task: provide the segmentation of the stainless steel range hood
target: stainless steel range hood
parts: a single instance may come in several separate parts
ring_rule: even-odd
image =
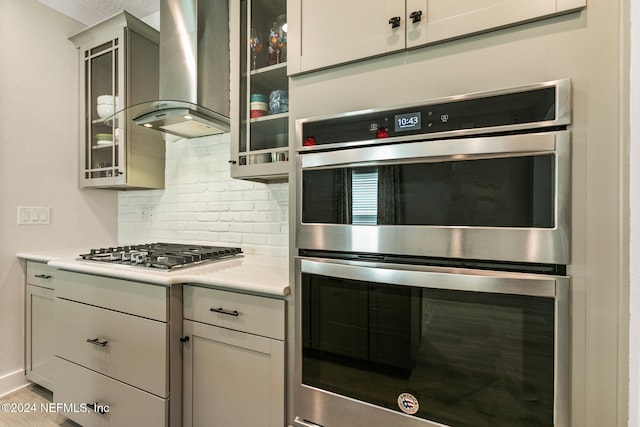
[[[137,124],[182,137],[191,138],[227,132],[230,130],[229,113],[230,82],[229,19],[229,11],[228,0],[160,0],[160,85],[159,92],[160,100],[142,105],[135,106],[134,120]]]

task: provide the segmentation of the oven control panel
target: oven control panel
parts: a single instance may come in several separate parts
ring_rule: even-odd
[[[404,106],[394,108],[369,110],[301,120],[301,142],[302,150],[318,148],[328,149],[331,145],[353,145],[367,141],[398,137],[423,135],[430,140],[438,135],[461,131],[471,134],[486,132],[499,132],[516,130],[525,127],[550,127],[568,124],[568,115],[563,112],[570,106],[565,104],[570,86],[569,80],[560,80],[520,88],[459,96],[434,100],[420,105]]]

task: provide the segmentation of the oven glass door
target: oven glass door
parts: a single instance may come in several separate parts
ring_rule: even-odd
[[[543,427],[556,426],[558,385],[562,384],[559,374],[559,348],[557,331],[562,331],[566,324],[566,295],[558,297],[567,290],[557,286],[565,280],[527,274],[478,272],[432,268],[424,271],[396,270],[380,265],[372,267],[363,263],[344,261],[344,263],[303,261],[300,283],[301,313],[301,383],[306,386],[448,426],[465,427],[498,426]],[[333,425],[327,421],[311,419],[321,425]]]
[[[347,224],[457,226],[551,228],[555,227],[554,214],[554,169],[555,157],[553,153],[544,155],[470,160],[454,160],[438,162],[421,162],[392,165],[342,167],[304,171],[303,176],[302,222],[306,223]]]
[[[420,142],[301,155],[298,184],[299,205],[297,243],[298,248],[360,252],[393,253],[474,259],[498,259],[513,261],[565,264],[568,259],[568,201],[569,137],[567,132],[548,133]],[[488,242],[502,241],[500,248],[486,246]],[[376,237],[362,239],[357,233]]]

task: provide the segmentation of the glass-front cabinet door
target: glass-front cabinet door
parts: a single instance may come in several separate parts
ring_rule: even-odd
[[[71,37],[79,52],[80,68],[80,188],[137,189],[164,188],[165,144],[163,134],[136,125],[133,121],[135,108],[129,108],[158,98],[159,84],[159,32],[126,12],[122,12]]]
[[[122,161],[122,150],[118,149],[120,130],[114,116],[115,112],[120,110],[119,95],[118,67],[119,39],[116,38],[95,48],[85,50],[84,71],[86,78],[85,111],[90,114],[86,123],[87,147],[84,158],[84,179],[109,178],[113,177],[118,178],[124,173],[121,169]]]
[[[244,0],[231,3],[232,41],[232,126],[231,177],[262,181],[285,180],[289,169],[289,157],[288,128],[289,124],[287,62],[287,20],[285,0]]]

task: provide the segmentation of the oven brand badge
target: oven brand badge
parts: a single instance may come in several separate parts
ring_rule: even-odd
[[[419,408],[419,403],[416,397],[409,393],[403,393],[398,396],[397,402],[399,407],[404,413],[409,414],[414,414],[418,412]]]

